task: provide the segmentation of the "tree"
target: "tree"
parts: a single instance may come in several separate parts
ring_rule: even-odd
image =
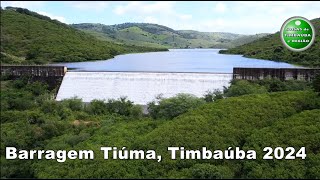
[[[224,98],[223,93],[224,92],[219,91],[221,90],[216,89],[213,91],[207,91],[205,95],[204,96],[204,100],[207,102],[211,102],[215,101],[219,99],[223,99]]]
[[[84,106],[82,100],[82,99],[75,97],[73,98],[67,99],[62,101],[62,104],[69,108],[73,111],[80,111],[82,110]]]
[[[133,108],[133,102],[127,99],[127,97],[121,97],[117,100],[113,99],[109,99],[107,103],[106,102],[108,112],[111,113],[116,113],[118,114],[127,116],[130,115],[130,110],[132,106]]]
[[[26,54],[26,56],[25,59],[27,60],[31,60],[36,59],[39,55],[39,49],[33,49],[29,50]]]
[[[266,93],[268,92],[266,87],[258,85],[259,84],[253,84],[245,80],[238,80],[234,82],[233,83],[229,88],[228,88],[224,90],[225,96],[227,97],[231,97],[244,95],[249,94],[257,94]]]
[[[97,115],[101,115],[106,114],[108,113],[107,109],[107,105],[104,101],[95,99],[94,101],[93,99],[87,107],[87,109],[86,109],[89,114]]]
[[[312,83],[312,84],[314,91],[320,93],[320,74],[317,74],[315,77],[315,78]]]
[[[156,119],[161,118],[168,119],[172,119],[186,112],[190,109],[192,109],[197,107],[205,103],[206,102],[202,99],[190,94],[185,94],[181,93],[171,98],[165,98],[159,99],[158,98],[159,102],[154,101],[148,104],[148,110],[151,116]]]
[[[217,166],[209,164],[196,164],[191,168],[192,178],[203,179],[220,179],[231,178],[233,177],[233,173],[228,167],[224,166]]]

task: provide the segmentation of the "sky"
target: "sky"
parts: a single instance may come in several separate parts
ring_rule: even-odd
[[[301,16],[310,20],[316,18],[320,18],[320,2],[304,1],[214,1],[126,1],[32,1],[1,1],[1,7],[9,6],[26,8],[32,11],[39,13],[68,24],[85,23],[99,23],[107,25],[119,24],[129,22],[135,22],[154,23],[166,26],[176,30],[193,30],[205,32],[229,32],[242,34],[273,33],[279,31],[283,23],[289,18],[295,16]]]

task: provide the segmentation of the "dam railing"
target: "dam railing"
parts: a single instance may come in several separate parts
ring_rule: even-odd
[[[289,80],[293,79],[298,80],[312,81],[314,77],[318,74],[320,74],[320,69],[318,68],[248,68],[237,67],[233,68],[233,79],[255,80],[259,80],[267,78],[277,78],[281,80]]]
[[[288,80],[292,79],[301,80],[311,81],[317,74],[320,74],[320,68],[255,68],[233,67],[233,79],[257,80],[268,78],[277,78],[281,80]],[[67,71],[67,67],[63,66],[26,65],[1,65],[1,75],[4,75],[14,77],[26,76],[39,77],[48,77],[46,78],[55,77],[64,77]],[[232,74],[230,73],[221,73],[203,72],[199,72],[199,74],[205,73],[206,74]],[[161,72],[152,72],[155,73],[163,73]],[[182,73],[189,73],[187,72],[179,72]],[[174,73],[180,73],[178,72],[171,72]],[[120,72],[119,70],[114,72]],[[145,73],[151,73],[150,71]],[[168,72],[162,72],[165,73],[170,73]],[[142,71],[138,73],[143,73]]]
[[[3,75],[15,77],[25,76],[42,77],[63,77],[67,71],[67,67],[63,66],[53,66],[33,65],[1,65],[1,75]]]
[[[38,81],[48,84],[50,90],[51,89],[55,89],[53,100],[56,96],[59,88],[64,77],[67,71],[67,67],[63,66],[55,66],[33,65],[1,65],[1,76],[3,76],[6,78],[11,79],[28,78],[31,82]]]

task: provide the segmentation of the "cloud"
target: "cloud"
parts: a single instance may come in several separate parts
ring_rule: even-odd
[[[214,7],[215,12],[209,17],[198,21],[194,27],[196,30],[214,32],[214,31],[229,32],[234,32],[244,34],[251,34],[267,32],[268,33],[273,33],[279,31],[284,21],[293,16],[302,16],[308,19],[313,19],[319,17],[318,10],[320,7],[320,3],[310,2],[252,2],[223,2],[228,8],[224,10],[231,13],[221,15],[221,13],[217,13],[218,9],[220,9],[222,13],[223,6],[216,4]]]
[[[163,13],[167,14],[168,13],[173,13],[173,6],[175,2],[170,2],[164,1],[152,3],[148,3],[139,1],[134,1],[127,3],[127,5],[119,5],[114,9],[114,13],[118,15],[122,15],[130,13],[141,14],[148,14]]]
[[[13,7],[19,7],[29,9],[29,10],[37,8],[41,8],[45,7],[46,3],[45,1],[2,1],[1,4],[2,7],[12,6]],[[66,23],[67,23],[66,19],[65,18],[61,16],[57,16],[43,11],[36,11],[37,13],[50,17],[51,19],[55,19],[61,22]]]
[[[166,1],[154,2],[133,1],[129,2],[108,2],[114,14],[114,19],[126,19],[126,21],[137,22],[143,22],[160,24],[178,30],[186,29],[210,32],[232,32],[244,34],[252,34],[265,32],[272,33],[280,30],[282,23],[289,18],[293,16],[302,16],[311,19],[319,17],[318,10],[320,7],[320,2],[304,1],[289,2],[285,1],[276,2],[268,1],[257,2],[252,1],[218,2],[178,2]]]
[[[146,17],[143,21],[145,23],[152,23],[156,24],[160,22],[155,18],[151,16]]]
[[[109,6],[109,2],[101,1],[76,1],[72,2],[65,2],[69,5],[74,8],[81,10],[98,11],[99,11],[99,12],[104,10]]]
[[[292,2],[284,1],[243,1],[245,2],[237,1],[204,2],[188,1],[189,2],[155,1],[151,2],[145,1],[115,2],[94,1],[80,2],[64,2],[12,1],[2,1],[1,4],[3,7],[8,6],[16,6],[30,9],[37,12],[42,10],[42,14],[47,15],[52,18],[66,23],[66,18],[73,23],[100,21],[98,23],[114,24],[118,24],[126,22],[144,22],[160,24],[178,30],[184,29],[211,32],[232,32],[244,34],[252,34],[264,32],[272,33],[280,30],[281,26],[285,20],[293,16],[302,16],[308,19],[313,19],[319,17],[320,2],[306,1],[296,1]],[[70,10],[70,12],[62,12],[62,8]],[[99,11],[99,15],[93,14]],[[81,17],[88,15],[88,18]],[[58,15],[62,13],[64,17]],[[84,15],[83,11],[87,11]],[[49,12],[53,14],[45,13]]]
[[[28,8],[26,9],[33,8],[38,8],[44,6],[44,4],[47,2],[43,1],[1,1],[1,6],[4,7],[10,6],[15,7]]]
[[[116,6],[113,12],[118,15],[124,15],[131,16],[129,15],[138,16],[136,15],[143,16],[147,16],[145,15],[156,17],[154,16],[168,18],[173,18],[173,19],[177,18],[180,20],[184,20],[191,19],[193,15],[179,13],[175,11],[174,6],[177,2],[171,2],[163,1],[151,3],[150,3],[134,1],[130,2],[125,5],[120,5]]]
[[[66,19],[64,17],[60,16],[56,16],[46,12],[37,12],[40,14],[50,17],[52,19],[54,19],[64,23],[67,23]]]
[[[188,20],[192,18],[192,15],[186,14],[182,14],[177,16],[182,20]]]
[[[225,4],[220,2],[218,3],[217,3],[214,9],[215,11],[219,13],[223,13],[226,12],[227,8]]]

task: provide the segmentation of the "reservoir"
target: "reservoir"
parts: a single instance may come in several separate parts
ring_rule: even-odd
[[[138,53],[134,54],[119,55],[112,59],[99,61],[68,63],[59,63],[59,65],[64,65],[69,68],[77,68],[70,71],[122,71],[155,72],[200,72],[223,73],[232,73],[233,67],[250,67],[273,68],[285,68],[298,67],[293,65],[281,62],[276,62],[272,61],[241,57],[243,55],[233,55],[219,54],[219,49],[170,49],[169,51],[161,52]]]
[[[103,100],[120,98],[125,96],[136,104],[145,105],[153,100],[160,94],[164,97],[172,97],[179,93],[187,93],[192,94],[198,97],[202,97],[208,90],[212,91],[216,89],[223,90],[224,87],[228,87],[232,76],[233,67],[254,67],[277,68],[291,68],[298,67],[290,64],[256,59],[246,58],[239,55],[228,55],[218,54],[218,49],[175,49],[167,52],[156,52],[121,55],[109,60],[71,63],[62,63],[58,65],[66,65],[69,69],[63,80],[57,95],[56,100],[61,100],[74,97],[82,98],[83,102],[89,102],[95,99]]]

